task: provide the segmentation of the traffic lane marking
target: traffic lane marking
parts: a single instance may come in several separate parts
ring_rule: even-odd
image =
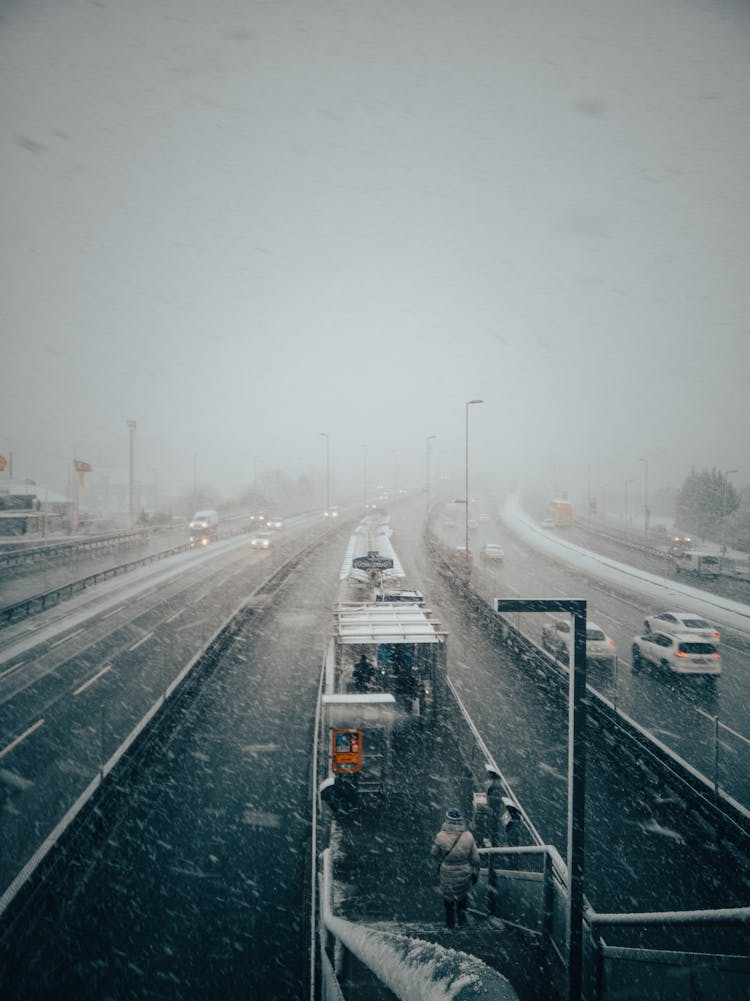
[[[85,682],[73,692],[76,697],[97,681],[98,679],[111,670],[111,665],[107,665]]]
[[[83,629],[79,629],[64,636],[60,639],[50,645],[49,649],[53,649],[59,645],[69,640],[83,632]]]
[[[150,631],[150,632],[146,634],[140,639],[128,648],[127,647],[127,652],[132,652],[154,635],[154,631]]]
[[[1,759],[19,744],[43,725],[45,721],[43,718],[35,723],[3,749],[0,752],[0,759]]]
[[[22,660],[15,663],[5,670],[0,673],[0,680],[11,674],[15,672],[29,662],[26,660]]]

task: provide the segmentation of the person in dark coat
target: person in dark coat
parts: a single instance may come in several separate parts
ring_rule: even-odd
[[[501,838],[501,818],[504,810],[503,799],[505,792],[499,774],[495,770],[488,767],[487,772],[489,780],[487,791],[488,832],[491,847],[499,847],[503,842]]]
[[[368,691],[372,688],[375,674],[373,666],[368,659],[364,652],[359,660],[355,663],[353,673],[351,686],[353,691],[363,693]]]
[[[432,856],[439,859],[439,882],[444,901],[446,926],[450,928],[465,924],[469,889],[478,877],[480,860],[473,834],[466,828],[461,814],[458,810],[449,809],[441,829],[435,837],[431,851]]]

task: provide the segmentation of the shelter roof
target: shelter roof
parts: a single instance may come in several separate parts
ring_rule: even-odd
[[[421,643],[443,643],[445,635],[440,629],[439,623],[430,618],[430,611],[419,605],[403,603],[385,603],[381,604],[362,604],[340,605],[334,610],[336,623],[336,640],[344,644]]]

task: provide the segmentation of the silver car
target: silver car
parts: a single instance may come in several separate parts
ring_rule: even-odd
[[[573,638],[573,625],[568,619],[560,619],[543,625],[542,638],[543,647],[557,659],[568,664]],[[616,644],[595,622],[587,621],[586,640],[586,654],[587,660],[614,663],[616,656]]]

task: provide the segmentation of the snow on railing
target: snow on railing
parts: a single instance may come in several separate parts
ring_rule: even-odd
[[[389,989],[403,1001],[461,1001],[481,995],[487,1001],[518,1001],[518,995],[507,979],[475,957],[419,939],[385,931],[363,923],[352,922],[334,915],[332,908],[333,879],[330,849],[326,849],[323,855],[322,883],[320,897],[322,923],[327,931],[375,975]]]

